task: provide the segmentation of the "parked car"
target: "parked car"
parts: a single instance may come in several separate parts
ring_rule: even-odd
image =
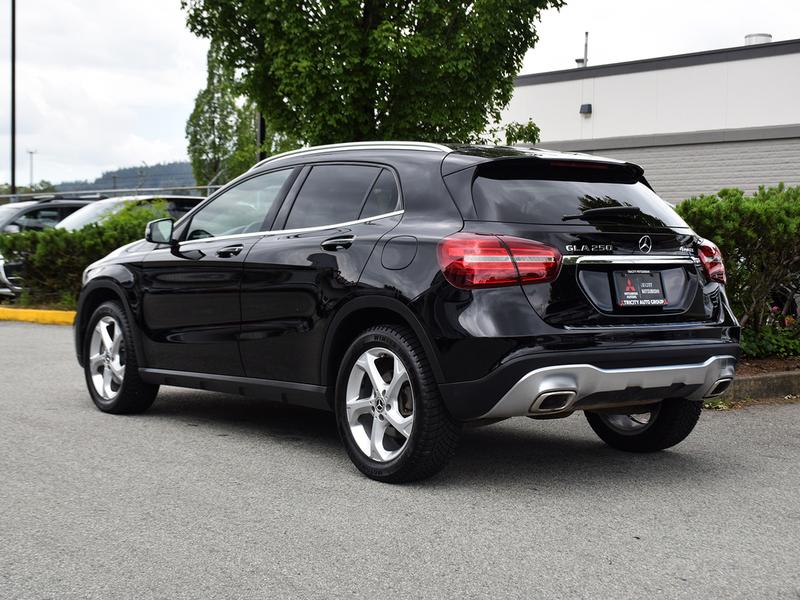
[[[75,328],[76,349],[91,398],[102,412],[135,413],[148,409],[162,384],[250,395],[333,411],[345,449],[357,468],[371,478],[392,483],[423,478],[440,470],[454,453],[463,423],[490,423],[516,416],[550,420],[583,411],[592,429],[610,446],[626,451],[651,452],[674,446],[689,435],[699,418],[702,400],[722,393],[732,381],[739,352],[739,328],[725,295],[725,268],[717,246],[701,238],[648,186],[640,166],[592,156],[519,148],[376,142],[309,148],[264,160],[175,223],[168,219],[149,223],[146,239],[120,249],[86,269]]]
[[[66,198],[58,196],[47,196],[49,197],[0,205],[0,234],[18,233],[22,231],[39,231],[53,227],[80,209],[96,201],[98,197],[86,198]],[[14,296],[20,291],[13,278],[14,265],[7,265],[0,254],[0,296]]]
[[[197,196],[163,195],[139,195],[101,199],[91,202],[85,202],[77,207],[71,214],[56,224],[54,228],[76,231],[90,224],[99,224],[126,206],[134,203],[142,205],[151,203],[158,200],[167,202],[167,212],[174,218],[178,219],[184,215],[192,208],[201,202],[205,198]],[[0,255],[0,295],[12,296],[17,295],[22,291],[22,283],[18,275],[23,266],[22,262],[5,263]]]
[[[168,213],[177,220],[202,201],[204,197],[194,196],[166,195],[139,195],[135,196],[115,197],[95,202],[77,211],[59,223],[58,228],[74,231],[94,223],[100,223],[126,206],[134,203],[140,205],[147,204],[160,200],[166,202]]]
[[[84,198],[72,199],[57,197],[47,197],[49,198],[17,202],[0,205],[0,233],[15,233],[32,230],[38,231],[53,227],[78,210],[92,203],[95,199],[88,199]]]

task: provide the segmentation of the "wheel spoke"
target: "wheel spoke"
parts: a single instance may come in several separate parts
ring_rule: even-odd
[[[349,423],[354,424],[357,422],[359,416],[366,413],[370,412],[371,404],[370,398],[355,398],[347,401],[346,406],[347,415]]]
[[[358,367],[366,373],[374,390],[379,393],[385,392],[386,384],[376,366],[375,361],[377,357],[373,353],[368,351],[361,356],[356,363]]]
[[[398,402],[398,396],[403,385],[405,383],[409,381],[408,373],[407,372],[399,361],[395,361],[395,365],[400,365],[400,371],[395,367],[393,374],[393,378],[389,384],[386,394],[388,399],[394,402]]]
[[[112,380],[113,378],[111,369],[109,367],[105,367],[103,373],[103,379],[102,383],[103,395],[104,397],[109,399],[113,397],[114,393],[111,386]]]
[[[89,357],[89,362],[90,372],[95,373],[98,371],[98,367],[103,363],[103,359],[102,355],[98,353],[99,354],[94,354]]]
[[[383,440],[386,429],[386,421],[376,418],[374,418],[370,438],[370,458],[377,461],[382,461],[386,460],[386,452],[383,444]]]
[[[117,383],[121,385],[125,374],[125,366],[119,362],[119,356],[114,360],[110,363],[110,369],[112,376]]]
[[[108,331],[108,326],[111,324],[101,321],[98,325],[98,329],[101,336],[102,343],[104,348],[108,351],[112,350],[113,344],[113,340],[111,336]]]
[[[118,356],[120,352],[121,343],[123,339],[121,329],[118,325],[115,326],[114,335],[112,341],[111,352],[114,357]]]
[[[408,417],[403,417],[398,411],[393,408],[392,410],[386,412],[385,415],[386,419],[390,425],[400,433],[403,437],[408,438],[410,435],[413,422],[413,415],[409,415]]]

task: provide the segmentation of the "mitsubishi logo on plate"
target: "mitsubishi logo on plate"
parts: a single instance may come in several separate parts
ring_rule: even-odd
[[[638,243],[639,250],[643,253],[649,253],[652,248],[652,239],[647,235],[641,237]]]

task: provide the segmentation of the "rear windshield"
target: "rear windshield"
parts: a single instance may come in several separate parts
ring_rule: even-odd
[[[473,183],[473,199],[479,220],[540,224],[595,225],[605,223],[653,228],[674,227],[689,227],[670,206],[638,179],[638,173],[622,167],[609,167],[597,164],[561,169],[542,161],[500,161],[481,166]],[[635,207],[641,210],[626,213],[582,214],[591,208]]]

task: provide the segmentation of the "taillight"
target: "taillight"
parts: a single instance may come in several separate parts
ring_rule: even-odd
[[[712,242],[708,240],[702,240],[699,249],[699,257],[702,263],[705,272],[709,280],[721,283],[726,285],[726,273],[721,252],[719,248]]]
[[[514,237],[479,234],[458,233],[443,239],[438,246],[438,256],[441,269],[446,279],[455,287],[467,288],[502,286],[523,283],[543,283],[551,281],[557,277],[561,263],[561,254],[557,249],[538,242]]]

